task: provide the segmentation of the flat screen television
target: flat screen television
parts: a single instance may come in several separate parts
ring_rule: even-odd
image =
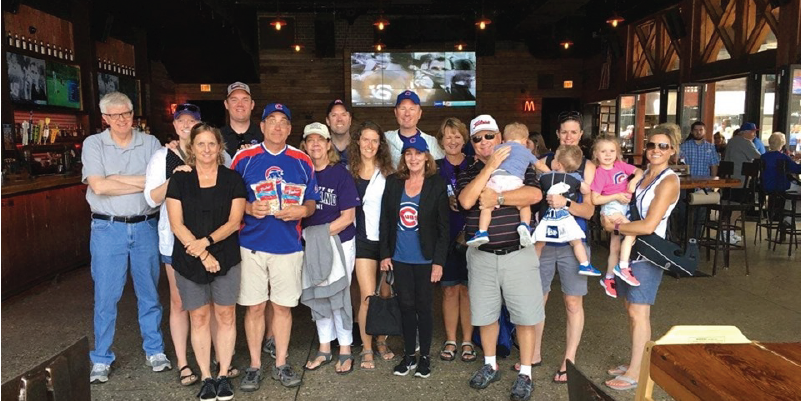
[[[58,106],[79,109],[81,108],[80,79],[80,69],[77,67],[54,62],[47,62],[46,71],[47,104],[53,106]]]
[[[420,96],[422,106],[451,107],[475,107],[476,84],[476,58],[474,52],[378,52],[376,53],[351,53],[351,82],[352,104],[357,107],[394,107],[396,98],[399,93],[406,90],[413,90]]]
[[[45,60],[30,57],[18,54],[7,52],[7,59],[8,75],[11,98],[13,103],[47,105],[47,100],[46,75]]]

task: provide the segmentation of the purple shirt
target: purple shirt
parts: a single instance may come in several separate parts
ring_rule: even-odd
[[[445,180],[449,197],[450,196],[454,196],[457,188],[457,178],[460,172],[463,171],[469,167],[468,162],[469,161],[474,159],[466,157],[459,166],[454,166],[445,158],[442,159],[439,172],[440,176]],[[463,212],[450,210],[450,218],[449,222],[450,226],[450,234],[451,242],[455,241],[459,233],[464,229],[465,219]]]
[[[356,207],[361,204],[352,176],[342,164],[337,164],[316,172],[317,189],[320,199],[316,204],[316,210],[313,215],[302,220],[303,227],[330,223],[340,217],[342,211]],[[340,241],[345,242],[354,238],[356,231],[354,224],[350,224],[339,233]]]

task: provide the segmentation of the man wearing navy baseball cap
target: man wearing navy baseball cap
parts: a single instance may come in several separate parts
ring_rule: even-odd
[[[248,192],[243,226],[239,234],[242,258],[241,267],[241,284],[238,303],[246,307],[245,328],[251,361],[240,384],[241,391],[255,391],[259,389],[262,376],[261,350],[265,332],[265,309],[267,301],[271,301],[273,314],[271,325],[275,340],[275,362],[271,377],[287,387],[300,386],[301,378],[286,361],[292,323],[291,308],[297,306],[301,293],[301,270],[303,255],[300,233],[300,220],[313,214],[319,198],[314,168],[311,159],[303,152],[285,143],[291,131],[291,111],[283,103],[270,103],[264,109],[260,126],[265,138],[261,144],[237,152],[230,168],[242,174]]]
[[[397,167],[400,160],[401,151],[405,143],[409,142],[410,138],[422,138],[427,144],[431,154],[436,160],[444,158],[444,153],[440,147],[436,138],[423,132],[416,127],[422,115],[422,109],[420,105],[420,98],[416,93],[410,90],[405,90],[398,95],[394,112],[400,128],[396,130],[384,132],[388,143],[393,166]]]
[[[763,143],[760,138],[756,133],[759,130],[755,124],[750,122],[745,122],[740,128],[740,133],[746,132],[753,132],[754,137],[753,137],[752,141],[754,145],[758,152],[762,155],[766,153],[766,149]]]
[[[232,158],[238,150],[255,145],[263,141],[263,135],[257,124],[252,123],[251,118],[251,114],[255,106],[249,86],[241,82],[234,82],[227,87],[227,94],[224,105],[229,115],[229,123],[221,128],[221,132],[225,145],[226,151]]]

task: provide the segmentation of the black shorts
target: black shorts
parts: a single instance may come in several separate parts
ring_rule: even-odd
[[[362,239],[356,238],[356,259],[369,259],[377,261],[380,261],[379,242],[377,241],[373,241]]]

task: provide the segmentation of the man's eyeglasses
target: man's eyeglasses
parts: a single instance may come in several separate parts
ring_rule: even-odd
[[[657,148],[657,147],[662,151],[666,151],[670,149],[671,149],[671,145],[668,143],[661,143],[649,142],[645,145],[646,150],[653,150]]]
[[[127,119],[132,117],[133,116],[133,112],[134,111],[130,110],[129,111],[121,113],[111,114],[103,113],[103,116],[105,116],[109,118],[109,119],[113,121],[117,121],[121,119]]]
[[[488,140],[492,140],[499,134],[491,134],[487,133],[489,134],[485,134],[482,136],[475,136],[471,137],[472,142],[477,144],[479,143],[484,139]]]
[[[265,122],[266,125],[271,126],[277,125],[282,128],[285,128],[290,126],[290,121],[285,119],[281,120],[271,119],[266,119]]]
[[[176,112],[184,111],[185,110],[189,111],[193,113],[197,113],[201,110],[200,109],[199,107],[193,104],[181,104],[176,107]]]

